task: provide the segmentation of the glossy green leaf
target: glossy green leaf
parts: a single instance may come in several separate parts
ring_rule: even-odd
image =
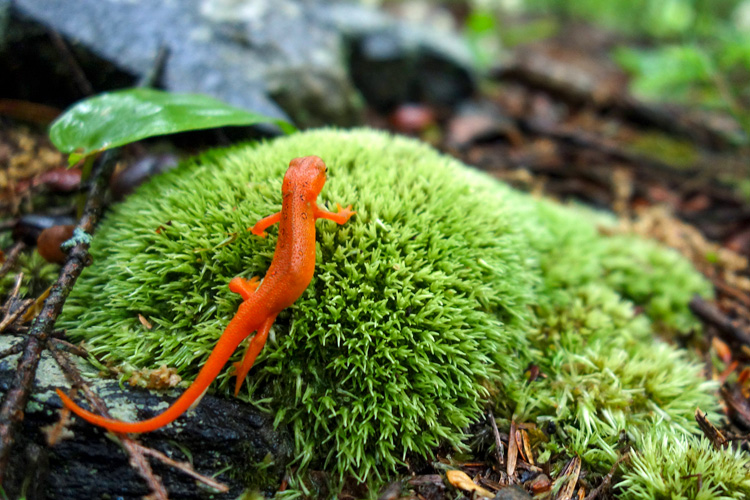
[[[144,88],[134,88],[101,94],[79,102],[69,109],[53,123],[50,129],[50,139],[60,151],[84,156],[140,140],[145,138],[187,131],[228,126],[244,126],[262,123],[274,123],[287,133],[293,132],[296,128],[288,122],[233,107],[209,96],[197,94],[178,94]]]

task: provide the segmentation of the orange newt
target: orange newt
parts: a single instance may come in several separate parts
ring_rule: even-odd
[[[316,245],[315,221],[321,217],[343,225],[355,212],[337,205],[338,210],[335,214],[319,207],[315,200],[325,184],[327,167],[319,157],[310,156],[291,160],[282,185],[282,211],[259,220],[251,229],[253,234],[266,237],[265,229],[279,222],[278,239],[272,262],[262,284],[256,276],[250,280],[235,276],[229,283],[230,290],[241,295],[244,300],[221,336],[205,364],[190,387],[164,412],[152,418],[138,422],[125,422],[100,416],[81,408],[58,388],[57,393],[66,407],[85,420],[117,433],[140,433],[153,431],[170,423],[190,408],[204,393],[241,342],[253,332],[258,331],[250,342],[241,363],[235,363],[236,375],[235,395],[238,393],[245,378],[266,341],[267,336],[278,314],[297,300],[310,283],[314,272]]]

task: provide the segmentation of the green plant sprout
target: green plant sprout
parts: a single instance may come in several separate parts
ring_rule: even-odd
[[[346,226],[318,223],[318,262],[313,282],[297,303],[279,316],[272,336],[248,378],[241,397],[275,413],[277,423],[293,432],[299,472],[315,466],[328,471],[336,485],[349,476],[375,483],[392,476],[414,454],[430,457],[440,443],[467,451],[468,428],[493,404],[499,419],[556,424],[541,446],[547,458],[558,451],[580,455],[591,471],[605,472],[616,458],[620,433],[631,435],[637,446],[656,432],[698,447],[692,415],[697,405],[711,413],[717,406],[712,389],[688,354],[654,338],[654,332],[682,333],[699,327],[686,305],[694,293],[710,296],[710,285],[674,252],[631,236],[602,237],[596,227],[615,223],[609,217],[532,198],[440,154],[422,143],[366,129],[350,131],[318,130],[266,142],[210,151],[150,181],[108,215],[92,244],[93,265],[85,271],[68,300],[61,324],[74,340],[85,340],[92,355],[130,370],[167,364],[189,380],[197,373],[241,300],[226,287],[231,277],[264,275],[276,245],[275,229],[263,240],[245,230],[261,217],[279,210],[281,178],[291,157],[319,154],[331,169],[321,199],[352,203],[358,214]],[[532,363],[546,376],[529,383],[523,372]],[[232,380],[228,370],[219,377],[219,388],[228,394]],[[154,326],[146,329],[139,314]],[[635,473],[632,481],[647,481]]]

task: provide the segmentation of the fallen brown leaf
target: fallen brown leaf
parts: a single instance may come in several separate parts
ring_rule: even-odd
[[[488,490],[474,483],[466,473],[456,470],[451,470],[446,472],[446,477],[451,485],[457,488],[471,493],[475,496],[479,496],[489,498],[494,498],[494,494]]]

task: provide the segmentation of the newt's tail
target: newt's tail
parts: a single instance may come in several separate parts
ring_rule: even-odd
[[[75,402],[59,389],[56,390],[64,405],[81,418],[93,424],[100,426],[117,433],[142,433],[154,431],[172,422],[190,408],[202,395],[218,375],[239,344],[256,329],[248,329],[244,323],[244,319],[238,320],[239,313],[229,324],[217,343],[211,354],[195,380],[177,400],[162,413],[152,418],[138,422],[128,422],[102,417],[80,407]]]

